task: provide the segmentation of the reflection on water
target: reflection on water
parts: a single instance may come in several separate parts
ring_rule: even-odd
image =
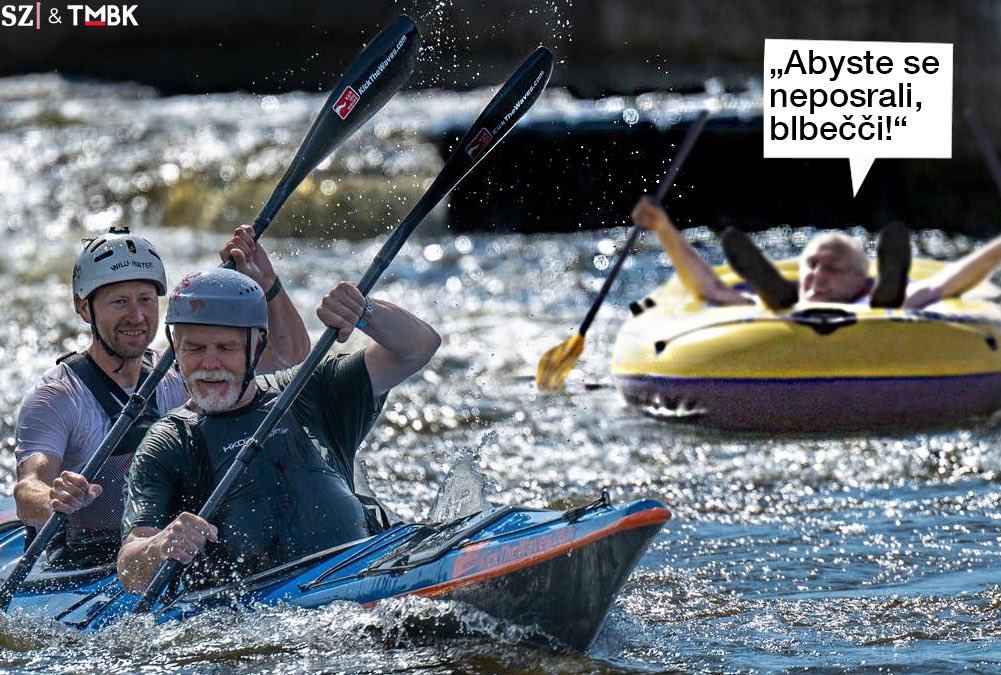
[[[24,617],[0,618],[0,657],[8,668],[37,671],[137,670],[141,667],[257,671],[346,670],[477,671],[756,670],[879,667],[918,671],[997,668],[1001,661],[1001,421],[984,421],[956,431],[881,436],[785,437],[722,434],[656,422],[623,406],[606,372],[613,339],[631,301],[670,276],[663,254],[649,241],[642,242],[589,334],[587,346],[565,394],[538,393],[531,380],[539,354],[571,333],[601,283],[606,260],[624,231],[537,236],[459,236],[422,232],[406,246],[375,295],[413,309],[439,329],[445,341],[427,369],[391,393],[384,416],[362,449],[372,487],[401,517],[423,517],[452,466],[460,464],[498,488],[484,493],[494,504],[564,505],[592,500],[606,484],[615,500],[649,495],[667,503],[675,514],[619,597],[603,636],[589,655],[550,654],[520,644],[522,633],[463,607],[417,599],[385,603],[370,613],[345,604],[315,612],[271,607],[249,616],[218,613],[162,628],[136,620],[89,636]],[[80,238],[65,210],[80,204],[84,224],[96,212],[89,199],[124,175],[162,177],[163,164],[176,163],[181,181],[188,167],[167,138],[192,132],[166,122],[184,114],[191,119],[250,104],[247,96],[157,100],[141,91],[104,114],[131,118],[140,157],[106,156],[88,107],[66,107],[44,79],[45,97],[30,93],[1,120],[0,175],[4,181],[5,244],[0,251],[0,438],[10,448],[17,403],[25,390],[59,353],[84,343],[82,322],[71,311],[68,273]],[[311,310],[336,280],[359,278],[383,239],[284,239],[269,232],[266,240],[282,278],[316,338],[322,328]],[[136,225],[163,250],[171,281],[188,269],[213,265],[221,235],[189,227],[155,228],[149,211],[137,210]],[[406,181],[434,169],[413,159],[425,152],[394,126],[382,142],[376,132],[338,160],[384,147],[382,157],[358,169]],[[247,120],[250,167],[285,160],[266,137],[284,123],[299,129],[314,105],[307,98],[293,115],[292,96],[282,97],[275,118]],[[757,239],[773,256],[798,252],[810,233],[773,229]],[[919,246],[928,255],[955,256],[971,243],[928,231]],[[712,262],[721,260],[715,237],[705,229],[688,233]],[[34,115],[60,140],[33,139],[16,120]],[[59,84],[74,91],[68,100],[102,99],[101,87]],[[93,152],[48,158],[49,149],[97,142]],[[13,457],[6,451],[2,476],[9,494]],[[401,191],[396,198],[404,211],[413,201]],[[149,163],[148,174],[131,169],[132,161]],[[224,141],[236,145],[243,132],[235,129]]]

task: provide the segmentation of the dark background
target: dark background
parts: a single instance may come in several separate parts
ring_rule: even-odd
[[[570,5],[562,1],[454,0],[439,7],[434,2],[221,0],[139,0],[139,28],[72,28],[63,3],[42,3],[43,29],[0,28],[0,75],[56,70],[68,76],[145,82],[167,94],[238,90],[266,92],[328,89],[365,39],[398,13],[406,12],[420,23],[426,51],[413,86],[461,89],[497,83],[539,42],[551,47],[559,59],[552,83],[587,97],[658,90],[699,91],[710,76],[737,92],[760,75],[764,38],[792,38],[954,42],[954,160],[877,160],[857,198],[852,198],[847,160],[762,160],[760,120],[715,119],[683,175],[691,187],[683,198],[672,200],[672,212],[681,224],[742,224],[749,228],[785,224],[861,224],[874,228],[898,218],[918,227],[943,227],[982,236],[995,232],[1001,219],[998,199],[961,113],[973,109],[993,139],[1001,139],[1001,0],[576,0]],[[508,229],[566,229],[619,223],[641,187],[655,181],[681,131],[614,125],[582,130],[549,123],[522,128],[453,198],[454,221]],[[49,8],[63,9],[60,27],[45,23]],[[513,183],[491,173],[500,167],[523,178]],[[438,142],[446,149],[453,136],[446,134]]]

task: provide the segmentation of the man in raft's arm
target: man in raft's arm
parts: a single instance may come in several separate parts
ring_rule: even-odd
[[[821,234],[809,241],[800,256],[798,285],[784,279],[745,235],[735,231],[726,255],[741,266],[742,274],[772,309],[779,310],[792,306],[799,299],[812,302],[863,303],[878,307],[900,307],[920,309],[944,298],[958,297],[982,281],[1001,265],[1001,236],[962,258],[928,279],[908,284],[907,277],[910,259],[909,242],[906,229],[900,224],[889,226],[881,235],[878,252],[880,274],[874,286],[868,278],[869,261],[858,239],[839,233]],[[712,267],[704,261],[672,224],[663,208],[644,196],[632,213],[633,221],[645,229],[654,231],[672,261],[683,285],[698,297],[718,305],[754,304],[753,298],[728,286],[717,277]]]
[[[78,473],[98,448],[143,372],[148,372],[159,355],[148,350],[159,324],[159,296],[165,293],[166,274],[160,257],[148,241],[123,229],[114,229],[87,242],[74,267],[73,286],[75,310],[91,329],[91,345],[81,354],[66,354],[25,397],[19,412],[15,453],[18,464],[14,493],[18,517],[29,526],[40,527],[54,511],[71,514],[60,554],[66,563],[113,561],[118,548],[124,480],[133,453],[149,426],[162,415],[183,403],[189,397],[180,377],[171,368],[156,389],[154,397],[93,484]],[[262,369],[269,371],[302,360],[309,349],[309,338],[302,321],[280,284],[264,248],[253,241],[251,228],[241,227],[219,252],[223,260],[233,257],[239,269],[274,291],[268,310],[275,329],[273,344],[262,357]]]
[[[213,542],[197,561],[187,582],[195,585],[222,581],[261,571],[370,534],[362,504],[352,490],[355,452],[380,413],[388,390],[422,368],[436,351],[441,340],[433,328],[403,309],[382,301],[367,301],[353,284],[339,283],[323,300],[316,313],[325,325],[338,329],[343,342],[357,325],[375,342],[354,354],[327,357],[313,374],[294,405],[265,440],[261,451],[210,523],[192,514],[199,510],[215,484],[297,372],[296,367],[267,376],[252,377],[255,356],[266,333],[261,289],[223,269],[186,277],[171,296],[167,314],[180,369],[192,395],[192,408],[177,410],[155,424],[141,444],[129,474],[118,566],[120,580],[130,592],[144,589],[161,564],[171,558],[187,565],[207,542]]]
[[[718,305],[754,304],[753,298],[736,290],[725,283],[717,276],[712,266],[703,260],[683,235],[676,228],[667,216],[666,212],[649,197],[643,196],[632,211],[633,222],[643,228],[654,232],[668,255],[682,284],[691,292],[702,299]]]
[[[997,237],[978,249],[955,261],[939,272],[926,279],[915,282],[908,287],[907,296],[904,307],[911,309],[920,309],[945,298],[958,297],[986,279],[1001,265],[1001,237]]]

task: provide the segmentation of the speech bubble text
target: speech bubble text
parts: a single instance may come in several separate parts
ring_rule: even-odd
[[[952,135],[953,44],[766,39],[764,69],[764,158],[849,158],[853,193],[857,193],[876,158],[952,158]]]

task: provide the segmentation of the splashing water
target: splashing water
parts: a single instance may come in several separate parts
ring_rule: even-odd
[[[466,449],[459,452],[428,513],[428,521],[433,522],[448,522],[491,508],[485,493],[492,488],[487,477],[479,470],[480,452]],[[489,430],[481,435],[478,446],[482,448],[488,443],[495,443],[498,437],[496,430]]]

